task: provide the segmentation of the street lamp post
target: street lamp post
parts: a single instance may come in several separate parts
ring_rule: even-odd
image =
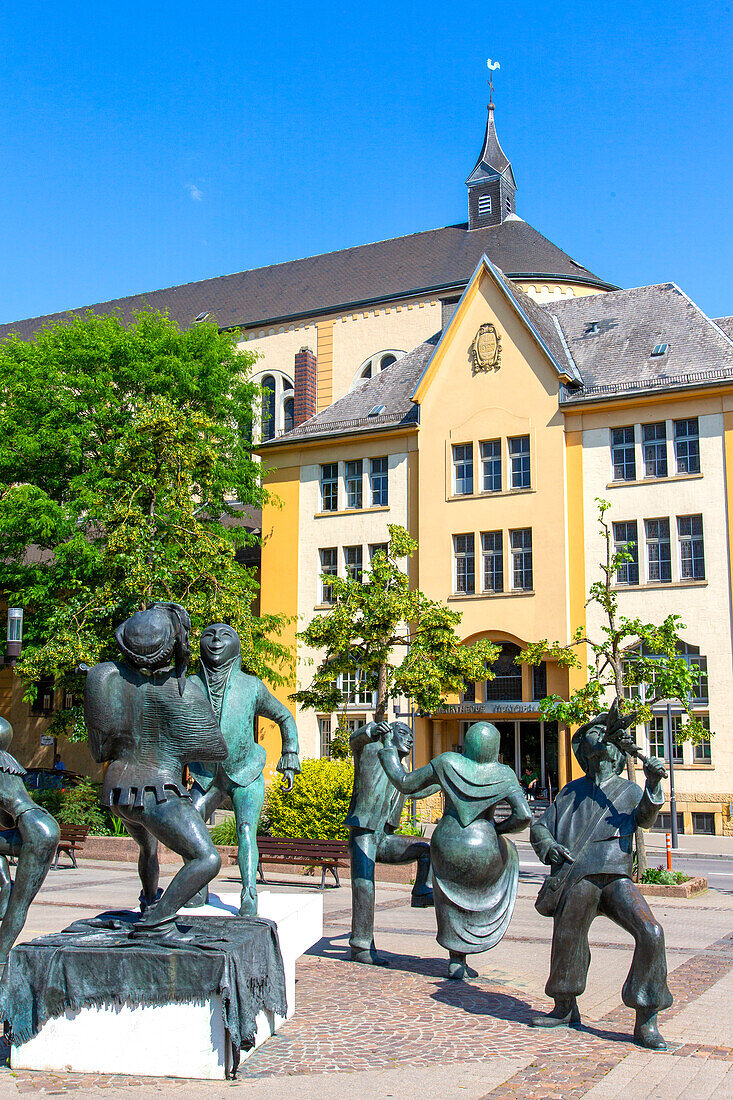
[[[671,838],[672,848],[678,849],[678,837],[676,803],[674,777],[674,762],[673,758],[674,750],[674,746],[672,730],[672,708],[671,703],[668,699],[667,704],[667,733],[669,760],[670,800]]]

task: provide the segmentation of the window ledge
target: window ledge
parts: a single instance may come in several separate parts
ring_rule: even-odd
[[[690,588],[699,588],[708,586],[708,579],[701,580],[689,580],[665,582],[649,582],[632,585],[613,585],[613,591],[618,592],[630,591],[671,589]]]
[[[314,610],[318,611],[322,611],[329,610],[337,605],[334,603],[322,603],[314,605]]]
[[[691,474],[682,474],[668,475],[664,477],[652,477],[630,480],[613,480],[607,483],[606,488],[609,489],[626,486],[635,486],[673,482],[697,480],[703,477],[702,472]]]
[[[465,500],[473,500],[489,498],[497,498],[534,493],[537,490],[532,486],[524,488],[509,489],[497,491],[485,491],[463,494],[455,494],[449,495],[447,499],[449,502]]]
[[[491,592],[469,593],[453,593],[447,597],[448,601],[466,601],[484,599],[493,599],[525,597],[534,596],[534,590],[512,590],[512,591],[497,593]]]
[[[389,511],[389,505],[349,509],[345,509],[334,511],[316,512],[313,518],[321,518],[361,514],[377,512],[384,512]]]

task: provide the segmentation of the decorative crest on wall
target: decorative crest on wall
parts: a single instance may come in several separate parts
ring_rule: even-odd
[[[471,352],[473,364],[473,373],[486,372],[493,370],[498,370],[501,364],[501,339],[494,325],[490,323],[484,323],[479,328],[471,346]]]

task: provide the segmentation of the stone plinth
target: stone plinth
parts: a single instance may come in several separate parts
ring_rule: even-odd
[[[159,1006],[91,1006],[48,1021],[34,1038],[11,1049],[11,1067],[17,1069],[196,1078],[222,1080],[230,1073],[233,1062],[231,1045],[224,1027],[221,997],[215,994],[201,1004],[167,1004]],[[258,914],[276,922],[284,967],[287,1001],[287,1019],[295,1012],[295,960],[323,937],[323,902],[321,894],[259,892]],[[212,904],[185,912],[192,915],[238,914],[239,896],[233,895],[212,896]],[[273,1035],[284,1020],[273,1013],[259,1012],[254,1051]],[[245,1060],[253,1051],[241,1051],[240,1060]]]

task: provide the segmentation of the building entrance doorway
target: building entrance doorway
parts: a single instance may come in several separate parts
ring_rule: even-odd
[[[558,728],[556,722],[513,720],[515,721],[496,721],[495,724],[500,733],[500,761],[512,767],[519,778],[528,771],[537,777],[541,789],[554,795],[557,790],[558,776]]]

